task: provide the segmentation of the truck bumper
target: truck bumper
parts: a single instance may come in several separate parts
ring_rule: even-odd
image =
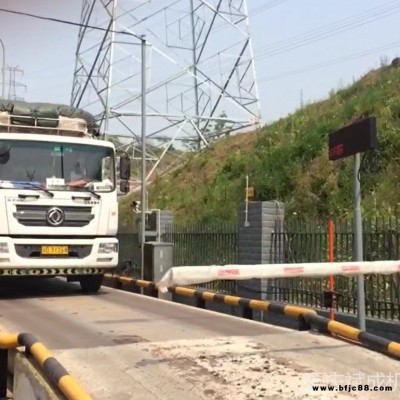
[[[73,275],[96,274],[104,273],[114,268],[118,265],[118,239],[113,237],[90,239],[56,239],[52,238],[34,239],[20,238],[0,237],[0,276],[31,275]],[[44,250],[46,254],[42,254]]]

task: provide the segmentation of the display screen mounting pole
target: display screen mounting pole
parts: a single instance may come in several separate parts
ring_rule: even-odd
[[[141,38],[141,63],[142,61],[141,72],[142,75],[141,80],[141,151],[142,155],[141,160],[141,279],[144,280],[144,256],[146,225],[146,89],[146,40],[144,34]]]
[[[360,165],[361,167],[360,158],[360,153],[356,153],[354,156],[354,182],[353,186],[354,196],[354,210],[353,214],[354,230],[354,261],[363,261],[363,235],[362,224],[361,201]],[[365,316],[365,291],[364,287],[365,283],[364,279],[364,275],[357,275],[357,301],[358,305],[357,309],[358,325],[360,330],[365,331],[366,329]]]
[[[377,148],[378,144],[377,137],[377,124],[376,117],[371,116],[353,123],[329,134],[328,142],[329,152],[329,160],[333,161],[342,159],[347,157],[354,156],[353,211],[353,230],[354,234],[353,249],[353,261],[363,261],[363,241],[362,222],[361,207],[360,158],[360,154]],[[366,326],[365,288],[364,275],[357,275],[357,313],[359,329],[365,332]]]

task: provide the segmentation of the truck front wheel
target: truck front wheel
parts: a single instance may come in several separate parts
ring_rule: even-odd
[[[102,275],[91,275],[87,276],[84,276],[79,279],[81,290],[84,293],[88,294],[92,294],[97,293],[102,285],[103,280],[104,276]]]

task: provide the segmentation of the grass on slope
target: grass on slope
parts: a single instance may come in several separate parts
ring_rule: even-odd
[[[174,210],[178,221],[193,222],[211,222],[234,221],[238,204],[243,200],[246,174],[250,174],[250,184],[255,186],[258,198],[264,200],[280,200],[285,201],[289,212],[310,216],[345,215],[352,209],[352,158],[329,163],[327,153],[327,133],[369,115],[375,115],[378,121],[379,149],[364,156],[362,169],[363,207],[365,212],[370,214],[387,213],[397,208],[400,203],[400,70],[393,67],[383,67],[369,73],[351,86],[331,94],[328,99],[305,107],[285,118],[266,126],[258,132],[239,135],[219,141],[206,150],[191,157],[186,165],[156,180],[150,189],[150,202],[152,207]],[[126,221],[127,200],[123,200],[121,211],[121,224]]]

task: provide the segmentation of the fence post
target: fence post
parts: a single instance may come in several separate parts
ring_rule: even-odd
[[[206,309],[206,302],[203,298],[199,297],[196,297],[195,302],[195,306],[198,308],[202,309]]]
[[[242,316],[243,318],[253,320],[253,309],[249,307],[245,306],[243,306]]]
[[[332,219],[329,219],[328,224],[328,254],[329,262],[334,262],[334,223]],[[335,297],[334,293],[335,289],[334,280],[334,276],[331,275],[329,278],[329,290],[331,293],[331,298],[332,298],[330,306],[330,319],[334,320],[335,318]]]
[[[6,349],[0,349],[0,398],[2,398],[6,399],[7,397],[7,392],[8,370],[8,350]]]

